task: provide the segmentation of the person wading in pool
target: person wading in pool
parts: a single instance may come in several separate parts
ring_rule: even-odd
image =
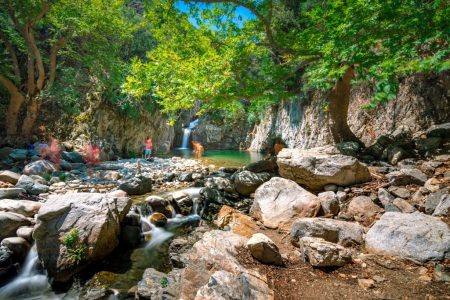
[[[147,136],[147,140],[145,142],[145,146],[144,159],[145,159],[149,160],[151,157],[153,144],[152,146],[152,141],[149,136],[148,138]]]

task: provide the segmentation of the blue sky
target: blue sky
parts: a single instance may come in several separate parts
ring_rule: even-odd
[[[247,9],[243,7],[238,7],[236,11],[236,17],[237,17],[235,21],[240,25],[246,20],[254,18],[254,15]],[[188,13],[189,13],[189,6],[182,1],[177,1],[175,5],[176,8],[183,12]],[[199,3],[195,4],[200,8],[206,8],[209,4]],[[190,17],[190,21],[195,25],[196,25],[195,19],[191,18]],[[241,20],[238,19],[239,15],[241,18]]]

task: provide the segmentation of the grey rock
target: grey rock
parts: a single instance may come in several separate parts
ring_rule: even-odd
[[[332,215],[334,216],[338,214],[340,209],[339,202],[339,201],[335,193],[331,191],[327,191],[329,192],[323,192],[318,194],[318,197],[321,204],[321,212],[325,215]]]
[[[140,176],[142,177],[134,177],[128,181],[124,182],[119,185],[119,189],[123,190],[124,191],[129,195],[142,195],[148,193],[152,191],[152,179],[148,177]]]
[[[445,195],[443,196],[442,196],[440,201],[435,210],[433,214],[433,216],[449,216],[450,212],[450,195]]]
[[[340,203],[344,202],[347,198],[348,196],[346,192],[342,191],[338,191],[336,194],[337,198]]]
[[[143,278],[137,285],[136,298],[139,299],[163,299],[167,300],[174,299],[172,300],[179,299],[180,287],[180,270],[171,272],[167,274],[160,272],[152,268],[149,268],[144,271]]]
[[[91,263],[102,259],[114,250],[118,243],[118,238],[120,231],[120,224],[128,212],[131,205],[131,199],[124,197],[114,197],[108,194],[86,193],[75,193],[62,195],[51,195],[38,212],[36,226],[33,234],[40,259],[51,277],[58,282],[64,282],[68,280],[78,271]],[[61,238],[70,233],[74,228],[78,229],[78,244],[89,250],[84,255],[80,263],[73,262],[66,246],[62,244]]]
[[[409,203],[405,200],[401,198],[396,198],[393,202],[393,203],[401,212],[406,213],[412,213],[416,211],[416,209]]]
[[[425,213],[429,214],[433,214],[440,202],[442,197],[448,195],[450,190],[450,188],[446,187],[434,193],[430,193],[426,198],[425,203]]]
[[[274,177],[259,187],[256,191],[254,201],[250,210],[250,215],[254,218],[261,221],[264,226],[271,228],[288,227],[299,217],[312,217],[316,216],[320,208],[320,201],[317,196],[305,190],[293,181],[278,177]]]
[[[416,147],[420,154],[422,154],[422,155],[435,152],[439,147],[442,141],[442,137],[430,137],[428,138],[416,140]]]
[[[394,143],[394,141],[391,136],[385,135],[381,135],[374,144],[368,147],[365,151],[367,153],[378,159],[380,159],[382,156],[385,148]]]
[[[26,217],[19,214],[8,212],[1,212],[0,210],[0,240],[1,240],[7,237],[11,237],[15,236],[16,232],[19,227],[24,226],[30,225],[30,220],[26,218]]]
[[[393,165],[397,165],[402,159],[413,157],[410,153],[401,147],[400,147],[396,145],[390,145],[384,150],[382,158],[386,160],[388,162]]]
[[[445,124],[434,125],[429,128],[426,133],[427,135],[427,137],[436,137],[449,138],[450,136],[450,123],[443,123]]]
[[[24,189],[20,188],[0,188],[0,199],[11,198],[16,198],[22,193],[26,193],[26,191]]]
[[[341,155],[331,155],[312,152],[314,150],[305,151],[298,149],[289,149],[285,148],[278,154],[277,161],[280,175],[285,178],[290,179],[313,190],[321,190],[326,184],[335,184],[341,186],[346,186],[369,181],[371,177],[367,167],[359,163],[357,159],[353,157]]]
[[[347,210],[347,214],[353,216],[356,220],[360,220],[368,224],[372,222],[378,214],[384,210],[377,205],[367,196],[357,196],[351,200],[348,206]]]
[[[63,159],[71,163],[84,163],[84,160],[81,154],[77,152],[72,152],[62,151],[61,155]]]
[[[178,176],[179,181],[184,182],[191,182],[193,181],[192,174],[193,173],[183,173]]]
[[[396,196],[404,199],[408,199],[411,195],[411,194],[410,190],[402,187],[391,186],[390,188],[389,186],[389,192]]]
[[[356,157],[359,153],[361,149],[360,145],[356,142],[350,142],[345,142],[337,143],[336,146],[340,153],[344,155]]]
[[[20,174],[18,174],[14,172],[6,170],[7,171],[4,171],[0,172],[0,181],[6,182],[10,183],[14,185],[16,184],[20,177]]]
[[[29,193],[33,195],[38,195],[42,193],[45,193],[49,191],[49,187],[35,181],[30,177],[26,175],[22,175],[19,179],[18,183],[16,185],[17,188],[21,188],[25,190]]]
[[[356,245],[360,245],[364,243],[364,227],[363,227],[357,223],[353,223],[349,222],[331,219],[319,218],[299,218],[293,225],[290,234],[294,244],[298,245],[300,238],[305,237],[315,237],[322,238],[326,241],[339,244],[347,247]]]
[[[22,226],[17,229],[16,234],[17,236],[25,239],[30,242],[32,242],[32,234],[34,230],[34,227]]]
[[[366,244],[366,248],[369,252],[377,254],[397,256],[415,261],[422,262],[433,260],[439,261],[450,258],[450,231],[447,224],[434,217],[419,213],[408,214],[393,212],[387,212],[375,224],[368,232],[365,240]]]
[[[13,264],[13,260],[12,259],[13,253],[11,250],[4,246],[0,246],[0,282],[5,282],[9,279],[16,275],[17,271]]]
[[[2,199],[4,200],[0,200],[0,211],[10,212],[15,213],[26,216],[27,217],[34,217],[34,216],[39,210],[42,205],[42,203],[34,201],[26,200],[18,200]]]
[[[383,188],[379,188],[378,191],[378,198],[381,203],[386,210],[386,208],[387,206],[392,205],[395,198],[394,196],[390,194],[387,190]]]
[[[351,252],[347,249],[340,245],[328,242],[321,238],[311,237],[302,237],[300,240],[300,246],[302,254],[304,260],[309,262],[312,266],[319,267],[336,267],[343,266],[351,261]]]
[[[235,192],[235,188],[231,180],[227,178],[217,177],[213,177],[212,180],[216,188],[220,191],[224,191],[229,193],[233,193]]]
[[[277,246],[270,238],[261,233],[255,233],[247,242],[247,247],[250,251],[253,257],[259,261],[266,264],[283,265],[283,261],[281,255]]]
[[[240,194],[248,197],[251,193],[255,192],[258,187],[270,179],[270,175],[267,173],[255,173],[248,171],[243,171],[234,175],[233,180],[234,178],[234,183],[236,191]]]
[[[9,238],[4,238],[1,242],[1,246],[4,246],[13,251],[13,259],[14,257],[16,261],[22,262],[25,258],[27,254],[30,249],[30,245],[28,241],[21,237],[7,237]]]
[[[427,176],[423,173],[417,169],[413,168],[414,169],[402,169],[399,171],[395,171],[390,173],[386,175],[387,179],[391,182],[392,185],[401,186],[413,184],[420,185],[424,185],[427,179]]]
[[[24,167],[23,173],[27,175],[35,175],[52,174],[52,173],[57,171],[57,170],[54,165],[50,162],[46,160],[39,160],[33,162],[29,164]]]
[[[9,154],[9,158],[10,158],[16,161],[23,161],[27,159],[28,154],[28,150],[24,149],[15,149]]]

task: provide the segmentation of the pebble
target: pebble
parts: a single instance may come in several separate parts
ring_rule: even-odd
[[[366,289],[373,288],[375,284],[375,283],[373,279],[358,279],[358,284],[361,288]]]

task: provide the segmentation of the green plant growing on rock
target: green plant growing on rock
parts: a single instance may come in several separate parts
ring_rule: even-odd
[[[166,277],[162,277],[164,278],[161,278],[160,283],[162,288],[164,288],[168,287],[169,283],[168,279]]]
[[[70,232],[63,236],[61,240],[62,244],[66,247],[68,252],[70,261],[74,264],[79,264],[85,257],[87,248],[86,247],[86,246],[81,243],[79,237],[79,229],[77,228],[73,228]]]

